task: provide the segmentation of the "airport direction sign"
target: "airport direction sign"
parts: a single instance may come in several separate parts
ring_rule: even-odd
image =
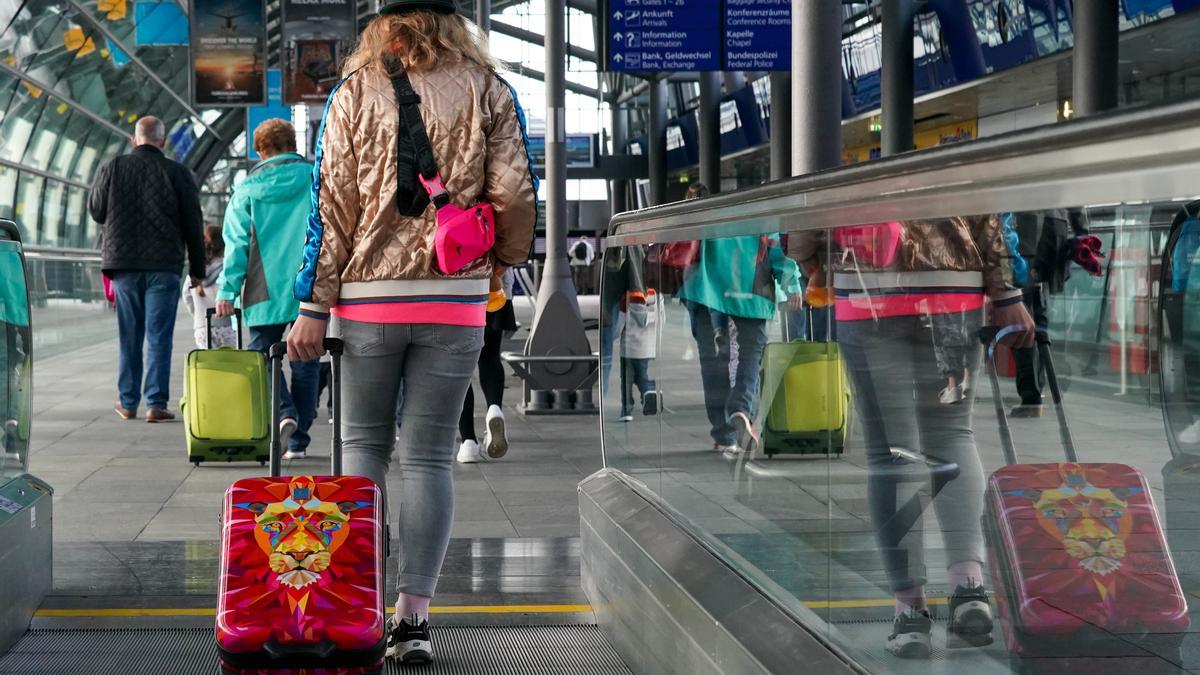
[[[724,70],[733,71],[773,71],[790,69],[790,22],[791,0],[724,0],[723,25]]]
[[[721,0],[612,0],[608,4],[609,70],[631,72],[678,71],[713,71],[721,69]]]

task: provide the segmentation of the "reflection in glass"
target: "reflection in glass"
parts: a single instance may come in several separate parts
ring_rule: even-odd
[[[673,242],[646,247],[648,286],[657,289],[661,340],[650,371],[657,389],[668,393],[659,436],[614,433],[631,425],[611,424],[605,435],[608,464],[635,475],[687,519],[706,542],[782,604],[815,622],[873,672],[926,672],[937,649],[952,648],[956,672],[1060,671],[1065,661],[1104,655],[1140,672],[1179,672],[1181,637],[1190,629],[1182,589],[1200,586],[1200,450],[1176,439],[1175,460],[1164,441],[1155,388],[1160,360],[1169,425],[1177,437],[1200,418],[1191,359],[1187,299],[1200,275],[1189,272],[1200,260],[1200,238],[1183,219],[1171,227],[1181,203],[1055,209],[789,232],[775,247],[798,267],[772,266],[772,235]],[[979,333],[982,326],[1022,324],[1031,340],[1034,315],[1052,341],[1045,355],[1009,340],[997,351],[999,396],[992,395]],[[804,296],[814,305],[833,304],[832,342],[814,342],[777,303],[801,285],[801,271],[809,284]],[[1049,364],[1057,371],[1079,462],[1066,461],[1048,388]],[[740,404],[762,445],[741,445],[732,414]],[[613,383],[603,403],[610,423],[637,398],[620,397]],[[602,347],[616,364],[622,331],[602,322]],[[1158,278],[1179,297],[1162,299],[1164,341],[1157,341]],[[1006,458],[996,408],[1005,413],[1015,455]],[[731,426],[735,449],[723,453],[708,449]],[[1166,514],[1165,532],[1154,520]]]
[[[25,473],[28,467],[28,449],[30,434],[32,361],[30,351],[30,317],[24,267],[19,244],[13,238],[15,233],[10,224],[0,222],[0,452],[0,476],[8,478]]]

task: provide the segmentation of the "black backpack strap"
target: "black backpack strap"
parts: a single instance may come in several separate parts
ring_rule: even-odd
[[[416,192],[425,193],[425,188],[419,183],[421,177],[429,181],[440,180],[437,164],[419,108],[420,98],[416,93],[406,72],[400,64],[394,64],[394,70],[391,80],[400,112],[400,128],[397,134],[397,162],[398,202],[401,212],[414,217],[424,210],[424,202]],[[439,209],[449,203],[449,195],[444,189],[429,197]],[[406,210],[406,205],[420,203],[421,207],[417,214]]]

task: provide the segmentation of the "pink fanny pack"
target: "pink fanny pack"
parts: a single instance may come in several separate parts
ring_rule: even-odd
[[[436,208],[437,230],[435,238],[435,255],[439,271],[446,275],[452,275],[484,256],[495,246],[495,214],[491,203],[481,202],[467,209],[463,209],[452,204],[441,177],[437,175],[431,181],[420,176],[420,181]]]
[[[834,231],[834,242],[845,251],[852,253],[857,260],[876,268],[885,268],[891,265],[895,258],[899,245],[902,226],[899,222],[892,221],[887,223],[857,226],[837,227]]]

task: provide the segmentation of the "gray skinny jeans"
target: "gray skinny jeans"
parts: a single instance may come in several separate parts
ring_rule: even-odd
[[[425,597],[433,597],[449,541],[453,519],[453,462],[458,418],[482,347],[483,328],[432,324],[379,324],[342,320],[341,331],[345,347],[343,362],[344,402],[342,420],[345,474],[369,477],[383,489],[385,505],[388,470],[393,448],[397,446],[401,493],[398,522],[400,542],[398,592]],[[395,440],[397,401],[402,380],[405,384],[398,444]]]
[[[837,338],[850,375],[855,403],[855,414],[861,419],[867,448],[869,508],[877,542],[893,593],[927,583],[922,517],[910,526],[896,513],[928,478],[921,468],[892,458],[892,446],[919,452],[942,463],[957,463],[961,472],[947,482],[932,502],[945,541],[947,564],[986,560],[980,521],[984,503],[984,478],[971,421],[973,393],[959,404],[942,405],[937,397],[946,383],[938,363],[936,341],[943,337],[930,328],[929,317],[904,316],[870,320],[837,322]],[[969,346],[954,343],[974,382],[979,382],[981,346],[976,342]],[[981,310],[961,314],[963,330],[975,336],[982,324]]]

